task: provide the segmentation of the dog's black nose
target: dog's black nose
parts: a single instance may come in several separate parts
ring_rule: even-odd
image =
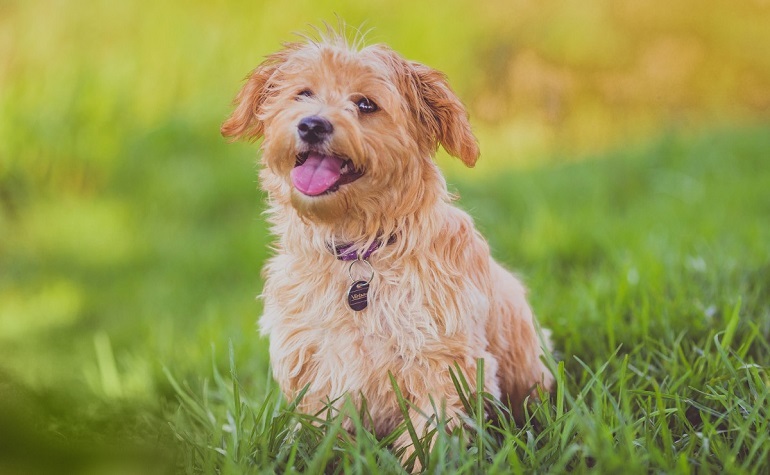
[[[328,120],[319,116],[310,116],[302,119],[297,126],[300,138],[304,141],[310,144],[316,144],[326,139],[333,131],[333,126]]]

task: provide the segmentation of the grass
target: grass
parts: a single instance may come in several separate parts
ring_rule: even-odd
[[[3,357],[11,371],[0,392],[6,465],[41,469],[68,464],[84,473],[134,469],[147,474],[147,459],[154,470],[186,473],[357,472],[399,472],[400,460],[387,444],[409,429],[423,467],[428,473],[560,472],[689,473],[693,472],[764,473],[769,467],[770,267],[770,196],[770,137],[765,126],[691,135],[670,133],[649,145],[571,164],[501,173],[474,181],[453,172],[448,177],[492,245],[496,257],[520,271],[531,289],[531,300],[544,325],[552,329],[558,360],[548,361],[558,381],[556,393],[531,406],[528,422],[517,428],[505,408],[485,398],[474,382],[455,381],[468,403],[466,423],[449,434],[440,427],[428,434],[412,433],[408,423],[381,441],[365,430],[366,408],[345,407],[345,414],[359,430],[354,437],[342,428],[342,417],[330,411],[310,416],[294,412],[296,401],[284,401],[268,376],[265,345],[253,326],[255,302],[245,314],[228,313],[256,292],[258,282],[238,283],[244,274],[257,274],[266,236],[252,206],[226,206],[247,200],[251,180],[218,207],[212,203],[208,219],[180,212],[174,223],[194,245],[172,253],[176,232],[152,234],[161,250],[137,262],[124,262],[83,306],[120,316],[97,327],[80,323],[29,337],[34,359],[12,340],[3,351],[19,351],[15,358]],[[153,328],[139,308],[157,309],[158,289],[171,271],[193,274],[167,284],[165,300],[190,294],[183,308],[165,310],[182,314],[204,304],[194,327]],[[72,271],[86,289],[104,276],[105,270],[84,262]],[[55,361],[64,368],[79,363],[82,370],[50,376],[43,367]],[[5,258],[24,274],[24,253]],[[140,228],[163,229],[150,212]],[[193,226],[217,216],[220,226]],[[157,270],[159,256],[172,261]],[[479,417],[483,406],[496,417]],[[131,306],[122,294],[133,288]],[[163,206],[184,206],[184,199]],[[216,248],[230,242],[226,252]]]
[[[367,415],[349,407],[346,413],[359,429],[355,438],[342,429],[339,418],[323,413],[312,416],[296,414],[271,386],[257,397],[239,383],[233,358],[228,378],[216,373],[205,389],[176,388],[182,404],[172,427],[184,441],[185,466],[215,468],[223,473],[255,473],[275,471],[342,472],[398,471],[400,465],[386,445],[402,432],[409,430],[426,473],[530,473],[534,472],[657,473],[763,473],[770,469],[770,382],[768,378],[770,318],[768,225],[770,170],[767,165],[770,137],[764,128],[688,138],[673,135],[635,153],[551,169],[504,174],[492,180],[462,184],[463,204],[475,210],[493,245],[506,262],[518,262],[532,288],[532,299],[545,324],[551,327],[562,361],[549,361],[558,383],[556,393],[531,407],[528,423],[516,428],[506,408],[483,398],[482,388],[459,380],[455,385],[467,402],[468,420],[450,434],[441,429],[418,435],[408,422],[380,442],[362,428]],[[479,418],[484,406],[492,408],[493,419]]]

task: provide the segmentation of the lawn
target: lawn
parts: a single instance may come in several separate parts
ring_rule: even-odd
[[[551,361],[560,381],[557,392],[546,402],[532,408],[532,420],[523,427],[514,427],[503,411],[497,426],[477,417],[473,397],[468,395],[472,419],[464,433],[447,436],[440,430],[427,439],[424,463],[430,472],[453,473],[594,471],[600,473],[694,472],[763,473],[770,469],[769,411],[770,321],[770,193],[770,133],[763,127],[738,131],[721,131],[695,137],[668,136],[638,150],[612,154],[577,164],[523,172],[507,172],[493,178],[465,182],[460,176],[452,177],[463,197],[460,203],[473,212],[500,260],[517,267],[530,285],[533,303],[545,325],[552,328],[560,362]],[[398,462],[369,435],[352,438],[340,430],[337,419],[328,420],[320,431],[286,409],[276,409],[277,399],[254,390],[234,355],[230,367],[213,374],[211,385],[179,391],[183,404],[173,428],[188,440],[186,464],[222,468],[225,474],[277,469],[366,471],[375,464],[391,473]],[[298,419],[304,428],[293,434]]]
[[[594,470],[598,473],[723,471],[734,473],[763,473],[770,468],[769,396],[770,276],[770,134],[764,126],[687,136],[673,133],[636,149],[590,158],[580,163],[501,173],[478,180],[452,174],[449,180],[462,196],[460,204],[473,213],[499,259],[518,270],[529,284],[533,304],[544,325],[552,328],[558,361],[551,361],[559,382],[557,393],[532,409],[531,421],[517,428],[503,416],[497,426],[478,419],[461,434],[434,433],[425,459],[431,471],[453,472]],[[44,329],[18,326],[18,338],[7,340],[2,350],[8,377],[2,391],[3,455],[14,461],[91,466],[114,461],[116,446],[130,467],[145,460],[148,452],[187,473],[258,473],[276,470],[368,470],[372,463],[393,471],[396,459],[372,436],[349,437],[332,418],[318,430],[280,401],[267,375],[266,345],[255,332],[259,268],[268,238],[259,219],[259,194],[254,190],[250,167],[232,163],[189,172],[207,161],[207,150],[191,144],[183,164],[137,168],[137,179],[149,185],[141,200],[128,189],[115,191],[111,201],[137,203],[128,211],[136,241],[106,266],[67,253],[68,224],[55,222],[61,212],[41,209],[3,260],[16,281],[39,293],[15,306],[30,318],[56,314]],[[71,220],[111,219],[100,203],[65,202]],[[188,169],[192,191],[164,195],[163,174]],[[35,225],[54,232],[61,253],[37,262],[48,233],[30,242]],[[68,321],[65,309],[77,307],[83,320]],[[6,332],[13,331],[13,319],[3,314]],[[58,276],[53,283],[41,281],[41,274]]]
[[[466,396],[469,419],[452,433],[417,434],[417,457],[429,473],[693,473],[766,473],[770,471],[770,125],[765,84],[770,74],[768,57],[743,53],[754,37],[768,34],[747,20],[745,29],[716,27],[767,15],[767,9],[713,3],[711,13],[693,16],[674,8],[668,20],[648,12],[569,11],[522,5],[513,29],[483,11],[468,16],[467,25],[440,29],[468,7],[466,2],[449,2],[432,17],[398,1],[391,12],[377,17],[373,37],[446,71],[470,109],[483,154],[478,167],[469,171],[442,153],[437,160],[499,260],[522,275],[541,323],[552,330],[556,353],[549,361],[558,381],[556,392],[531,406],[528,423],[515,427],[504,408],[482,398],[475,381],[457,381],[457,389]],[[0,473],[170,473],[377,472],[399,472],[398,455],[362,428],[354,437],[340,429],[340,417],[296,415],[270,378],[266,341],[258,336],[260,269],[270,250],[254,160],[256,145],[226,143],[217,133],[242,76],[293,31],[341,9],[352,23],[372,18],[376,11],[349,1],[336,10],[322,2],[277,8],[243,2],[240,9],[219,8],[211,2],[111,4],[91,0],[79,11],[62,2],[0,1],[0,141]],[[639,55],[673,75],[638,76],[625,57],[649,42]],[[558,100],[526,102],[544,92],[525,81],[531,76],[536,84],[551,84]],[[619,33],[625,15],[658,27]],[[593,24],[615,38],[611,48],[584,28]],[[572,27],[583,32],[578,43],[558,35]],[[348,407],[346,415],[359,423],[366,413]],[[492,407],[493,419],[483,418],[482,406]],[[617,88],[601,89],[610,76]],[[695,43],[679,40],[694,31]],[[718,62],[722,75],[708,76]],[[724,24],[711,21],[722,11]]]

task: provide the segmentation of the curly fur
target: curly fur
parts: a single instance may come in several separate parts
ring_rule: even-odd
[[[326,401],[345,395],[356,401],[365,396],[376,434],[388,434],[402,418],[387,373],[392,372],[406,397],[423,413],[419,420],[433,412],[429,397],[444,404],[450,414],[461,412],[461,405],[448,373],[454,362],[474,381],[477,358],[485,361],[485,390],[511,404],[516,415],[538,384],[548,391],[554,379],[541,362],[542,350],[522,283],[491,258],[488,246],[467,214],[453,205],[443,177],[432,159],[439,144],[471,168],[480,154],[463,106],[440,71],[404,59],[386,46],[351,47],[341,35],[329,34],[323,39],[289,44],[259,65],[249,76],[235,101],[236,109],[222,126],[223,136],[245,139],[261,139],[261,183],[268,195],[268,215],[276,238],[275,254],[265,265],[264,313],[260,321],[262,332],[270,337],[270,355],[275,378],[289,398],[309,384],[301,409],[311,413],[321,409]],[[335,128],[323,151],[346,157],[366,172],[360,179],[322,196],[305,196],[294,187],[289,177],[302,144],[297,131],[298,121],[310,115],[324,116]],[[358,314],[347,307],[348,264],[340,261],[328,250],[331,242],[347,242],[364,249],[381,236],[396,235],[397,241],[374,252],[369,260],[375,271],[367,309]],[[363,115],[354,102],[363,97],[373,100],[381,110]],[[298,94],[305,89],[313,91],[312,98]]]

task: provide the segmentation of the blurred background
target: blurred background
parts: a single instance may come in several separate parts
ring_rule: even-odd
[[[639,150],[666,137],[707,136],[722,130],[753,130],[752,137],[766,133],[770,115],[770,4],[767,0],[593,1],[562,0],[296,1],[0,0],[0,406],[0,429],[21,424],[20,414],[54,414],[37,420],[36,428],[77,427],[77,421],[115,420],[109,411],[160,412],[170,388],[163,367],[183,380],[200,380],[210,367],[225,364],[230,341],[242,374],[253,387],[263,387],[267,378],[266,341],[257,338],[255,323],[259,315],[260,270],[270,240],[261,215],[263,197],[258,189],[254,145],[225,143],[218,131],[246,74],[272,51],[323,21],[337,25],[336,15],[367,34],[368,43],[386,42],[407,57],[444,71],[469,110],[483,155],[475,171],[467,171],[446,156],[438,157],[454,188],[471,199],[469,207],[487,209],[476,217],[502,257],[531,274],[556,238],[566,255],[580,254],[555,236],[564,231],[547,216],[537,215],[520,248],[513,244],[522,228],[500,224],[513,216],[491,214],[487,205],[505,199],[506,187],[485,187],[486,181],[506,172],[526,183],[530,172],[599,159],[624,160],[624,151]],[[122,430],[105,422],[106,432]]]

